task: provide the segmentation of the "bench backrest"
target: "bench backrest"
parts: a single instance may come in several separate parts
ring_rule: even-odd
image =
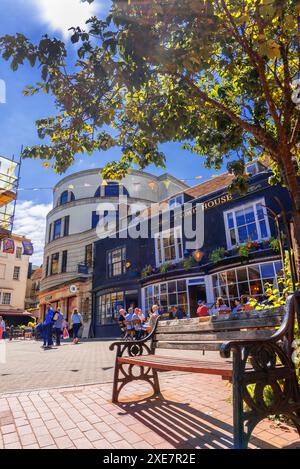
[[[280,307],[257,312],[255,311],[247,313],[247,317],[234,319],[230,316],[229,319],[197,318],[174,320],[162,320],[158,321],[153,344],[156,348],[195,350],[219,350],[221,343],[230,340],[248,338],[269,338],[281,324],[285,311],[283,307]]]

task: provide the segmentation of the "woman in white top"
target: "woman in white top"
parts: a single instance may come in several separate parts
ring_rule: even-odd
[[[216,303],[216,308],[219,314],[219,315],[226,314],[227,314],[231,312],[230,308],[226,305],[222,297],[218,297]]]

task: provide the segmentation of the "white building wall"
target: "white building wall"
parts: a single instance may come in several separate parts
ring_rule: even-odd
[[[85,262],[85,246],[94,243],[98,238],[95,229],[92,229],[92,213],[97,210],[100,203],[107,202],[117,204],[119,199],[115,197],[105,197],[105,186],[101,185],[103,180],[100,174],[100,169],[83,171],[66,177],[55,186],[53,194],[53,208],[47,216],[46,243],[44,254],[43,271],[41,286],[41,291],[51,289],[65,281],[78,277],[78,264]],[[133,171],[119,182],[121,188],[120,194],[123,186],[129,193],[128,203],[140,202],[148,206],[188,188],[185,184],[168,174],[158,177],[144,172],[131,170]],[[60,252],[60,271],[61,271],[62,251],[68,251],[67,272],[50,276],[51,255]],[[63,237],[64,221],[62,225],[62,235],[59,239],[49,241],[49,235],[50,225],[52,225],[52,234],[51,239],[53,239],[53,225],[56,220],[63,219],[68,216],[70,217],[68,236]],[[74,193],[75,200],[64,205],[60,205],[61,194],[66,191]],[[95,192],[101,186],[101,198],[95,198]],[[49,258],[49,270],[48,277],[46,277],[46,266],[47,258]],[[165,183],[166,179],[170,182]]]
[[[0,252],[0,293],[1,291],[0,299],[0,315],[2,310],[8,311],[11,309],[17,309],[24,310],[27,280],[29,261],[29,256],[25,255],[22,255],[20,260],[16,258],[16,248],[14,254],[3,253],[2,246]],[[11,293],[11,305],[2,305],[3,292]],[[19,280],[13,280],[14,266],[20,266],[20,275]],[[15,248],[19,247],[22,248],[22,242],[15,239]]]

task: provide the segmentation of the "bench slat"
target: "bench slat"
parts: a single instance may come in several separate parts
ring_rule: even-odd
[[[232,377],[232,364],[229,362],[221,362],[201,361],[195,360],[170,357],[167,356],[152,355],[131,357],[118,357],[118,363],[141,366],[153,368],[165,371],[181,371],[210,374],[229,377]]]
[[[155,344],[156,349],[157,348],[164,349],[169,349],[190,350],[219,351],[221,346],[224,341],[200,342],[162,342],[160,341]]]
[[[168,333],[164,333],[160,332],[156,334],[156,340],[161,341],[207,341],[220,340],[224,341],[232,339],[257,338],[267,338],[271,336],[274,332],[274,328],[271,330],[261,330],[239,331],[233,331],[204,333],[203,331],[193,331],[193,333],[185,332],[187,333],[173,333],[175,334]]]
[[[158,324],[156,333],[179,333],[200,331],[219,331],[247,329],[266,328],[279,326],[282,321],[282,315],[275,315],[274,317],[262,318],[257,318],[241,320],[226,320],[201,322],[197,320],[192,323],[185,319],[181,320],[177,320],[172,323],[172,321],[160,321]]]

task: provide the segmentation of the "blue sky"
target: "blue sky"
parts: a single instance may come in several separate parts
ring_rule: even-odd
[[[68,28],[79,23],[84,24],[84,19],[95,13],[104,16],[109,8],[110,0],[97,0],[91,5],[75,0],[1,0],[0,11],[0,36],[20,32],[34,42],[39,40],[44,33],[64,39],[68,42],[69,53],[75,57],[75,48],[69,41]],[[40,143],[35,128],[35,121],[40,118],[49,116],[55,113],[52,96],[42,94],[31,97],[23,97],[22,92],[26,85],[35,83],[39,78],[39,74],[37,70],[27,66],[22,67],[16,72],[11,71],[8,63],[0,59],[0,78],[6,82],[6,104],[0,104],[0,154],[9,157],[18,156],[22,145],[29,146]],[[23,190],[30,188],[45,188],[52,187],[62,176],[57,175],[50,169],[46,170],[38,160],[24,160],[22,167],[19,197],[17,206],[16,231],[28,235],[33,232],[32,227],[37,226],[38,230],[34,237],[36,254],[33,259],[36,263],[41,263],[44,237],[45,214],[49,211],[52,198],[52,190]],[[195,177],[201,175],[205,181],[216,171],[209,171],[203,167],[203,160],[199,157],[181,149],[179,144],[168,144],[161,147],[167,156],[167,171],[180,179],[186,179],[188,184],[193,185],[197,183]],[[118,157],[119,152],[113,149],[107,152],[98,152],[91,156],[78,156],[76,163],[66,174],[85,169],[102,166],[107,162]],[[146,170],[156,174],[161,174],[163,170],[150,167]]]

